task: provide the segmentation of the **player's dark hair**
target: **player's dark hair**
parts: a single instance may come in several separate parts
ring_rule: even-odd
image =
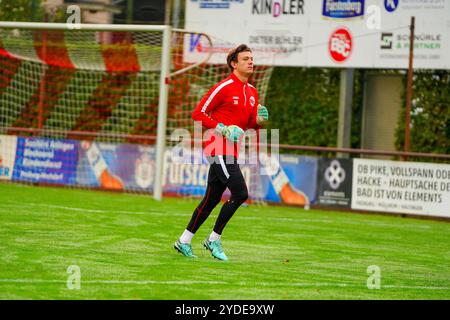
[[[237,62],[238,60],[238,54],[242,52],[252,52],[252,51],[246,44],[242,44],[238,46],[230,51],[227,56],[227,64],[231,71],[231,72],[234,70],[231,64],[232,61]]]

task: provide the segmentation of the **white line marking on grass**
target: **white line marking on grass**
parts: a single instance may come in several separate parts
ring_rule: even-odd
[[[102,213],[125,214],[148,215],[155,214],[158,215],[167,215],[167,212],[155,211],[149,211],[151,210],[145,212],[141,211],[119,211],[99,209],[91,209],[75,207],[63,206],[53,205],[47,204],[29,203],[25,205],[10,204],[7,206],[12,207],[20,208],[35,207],[39,207],[59,209],[71,211],[75,211],[83,213]],[[183,214],[172,214],[171,212],[171,216],[175,215],[186,216]]]
[[[168,281],[146,280],[82,280],[80,284],[118,284],[141,285],[182,285],[209,284],[214,285],[218,284],[222,285],[239,286],[249,286],[253,287],[255,286],[300,287],[311,287],[315,288],[326,287],[342,287],[365,288],[364,285],[341,283],[294,283],[266,282],[236,282],[238,283],[219,281],[200,281],[202,280],[194,281]],[[47,283],[55,283],[66,284],[66,280],[44,279],[0,279],[0,283]],[[450,287],[422,286],[385,285],[381,285],[381,289],[408,289],[431,290],[450,290]]]
[[[90,284],[125,284],[148,285],[154,284],[157,285],[183,285],[206,284],[221,284],[219,285],[227,284],[226,282],[216,281],[167,281],[145,280],[82,280],[81,283]],[[60,280],[48,279],[50,280],[42,279],[0,279],[0,283],[64,283],[68,282],[64,280]]]
[[[167,216],[169,213],[161,211],[122,211],[99,209],[88,209],[77,207],[55,205],[36,203],[30,203],[21,205],[17,204],[10,204],[4,203],[5,207],[9,206],[10,207],[24,208],[31,207],[41,207],[46,208],[59,209],[84,213],[94,213],[117,214],[125,214],[148,215],[162,215]],[[271,217],[266,217],[264,218],[272,221],[289,222],[333,222],[330,220],[309,219],[295,218],[285,218],[281,217],[277,218]],[[250,216],[239,216],[238,219],[251,220],[260,220],[262,217]],[[170,216],[188,217],[193,213],[189,212],[184,213],[171,213],[170,212]]]
[[[59,209],[84,213],[94,213],[117,214],[125,214],[148,215],[163,215],[167,216],[168,212],[158,211],[122,211],[99,209],[90,209],[77,207],[54,205],[49,204],[33,203],[22,204],[10,203],[3,203],[2,205],[5,207],[26,208],[35,207],[41,207],[46,208]],[[313,222],[332,223],[332,220],[312,219],[307,219],[299,217],[297,218],[273,217],[265,217],[266,220],[276,221],[283,222]],[[239,219],[248,220],[259,220],[262,218],[259,216],[241,216],[236,217]],[[184,213],[170,213],[170,216],[189,217],[191,214],[191,212]]]
[[[431,227],[427,225],[414,225],[402,223],[401,225],[397,224],[392,224],[370,221],[351,221],[347,219],[337,218],[336,220],[326,219],[316,219],[297,217],[293,218],[283,217],[264,217],[265,220],[284,222],[295,222],[299,223],[306,222],[331,223],[341,224],[356,225],[356,226],[360,225],[376,227],[385,227],[417,230],[418,229],[431,229]],[[43,207],[73,211],[89,213],[124,214],[149,215],[167,215],[169,212],[147,210],[149,211],[120,211],[100,209],[91,209],[67,206],[53,205],[49,204],[33,203],[24,204],[20,205],[15,203],[3,203],[3,207],[16,207],[20,208],[33,207]],[[236,218],[246,220],[260,220],[262,216],[246,216],[240,215]],[[185,213],[170,213],[171,216],[188,217],[193,213],[187,212]]]
[[[412,286],[394,285],[382,285],[381,288],[401,289],[419,289],[438,290],[450,290],[450,287],[444,287],[426,286]]]

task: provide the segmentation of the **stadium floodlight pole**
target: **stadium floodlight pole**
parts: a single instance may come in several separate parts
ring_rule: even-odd
[[[180,20],[180,0],[175,0],[173,10],[172,23],[174,27],[175,28],[179,28]]]
[[[339,107],[338,126],[337,143],[337,147],[341,147],[346,148],[350,147],[351,143],[351,129],[352,107],[352,102],[354,82],[354,68],[346,68],[341,70],[340,81],[340,90]],[[337,153],[336,156],[340,158],[348,158],[350,155],[342,153]]]
[[[129,24],[133,23],[134,9],[134,0],[127,0],[127,15],[126,20],[127,24]]]
[[[32,0],[31,7],[31,21],[34,21],[37,15],[37,8],[38,10],[37,0]]]
[[[404,148],[404,152],[409,152],[410,148],[410,121],[412,93],[413,71],[414,44],[415,30],[415,17],[413,16],[411,17],[410,34],[409,62],[407,77],[406,99],[405,122],[405,135]],[[407,157],[405,156],[403,160],[406,161]]]

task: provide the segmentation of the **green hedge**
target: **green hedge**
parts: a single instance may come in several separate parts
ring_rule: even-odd
[[[284,144],[299,145],[336,147],[338,121],[340,80],[340,69],[299,68],[295,67],[276,67],[271,78],[265,102],[269,109],[270,113],[269,129],[280,129],[280,143]],[[352,123],[352,136],[351,141],[352,147],[358,148],[360,144],[361,113],[362,95],[360,83],[361,72],[355,71],[355,80]],[[305,154],[319,154],[312,152],[295,152]]]
[[[340,75],[340,69],[301,68],[295,67],[276,67],[271,78],[265,102],[270,111],[269,129],[280,129],[280,143],[284,144],[335,147],[336,143],[338,123]],[[411,119],[412,124],[411,133],[411,151],[421,152],[450,154],[450,71],[428,71],[416,70],[414,78],[412,114]],[[355,70],[354,85],[351,146],[355,148],[360,148],[363,95],[362,87],[364,74],[364,70]],[[402,91],[402,110],[396,130],[396,147],[398,151],[403,151],[404,135],[405,90]],[[333,156],[333,154],[306,152],[295,152],[305,154],[317,154],[323,156]],[[386,73],[399,72],[390,70],[379,70]],[[406,75],[403,83],[406,88]],[[434,158],[428,161],[436,161]]]
[[[69,16],[65,11],[64,7],[57,8],[55,12],[49,10],[46,14],[45,4],[45,0],[0,0],[0,21],[32,22],[41,22],[45,21],[50,22],[65,22]]]
[[[410,151],[428,153],[450,154],[450,71],[437,70],[433,71],[420,70],[414,72],[413,85],[413,96],[411,108],[410,147]],[[401,112],[399,124],[396,131],[396,148],[403,151],[405,124],[404,120],[405,116],[406,95],[404,91],[402,98],[403,104]],[[406,76],[403,82],[406,88]]]
[[[0,21],[35,21],[33,22],[43,21],[44,14],[44,10],[42,6],[42,0],[2,0],[0,3]]]

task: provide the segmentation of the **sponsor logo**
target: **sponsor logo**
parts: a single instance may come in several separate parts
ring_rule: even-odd
[[[250,100],[250,103],[252,107],[254,106],[256,101],[255,100],[254,96],[251,96],[249,100]]]
[[[428,10],[438,10],[445,9],[445,0],[402,0],[401,4],[402,10],[423,10],[421,9]],[[387,12],[391,13],[396,11],[400,6],[400,0],[384,0],[384,6]]]
[[[353,44],[352,37],[349,30],[344,27],[340,27],[334,31],[331,35],[329,39],[329,45],[328,47],[330,56],[335,62],[342,63],[346,61],[349,57],[352,51]]]
[[[402,0],[401,7],[402,5],[402,10],[419,10],[423,9],[440,10],[445,8],[445,0]],[[400,0],[384,0],[384,6],[386,11],[391,13],[396,11],[400,5]]]
[[[16,151],[16,136],[5,136],[0,134],[0,180],[10,179],[13,172],[14,163],[15,159]]]
[[[239,97],[237,96],[233,96],[233,103],[234,105],[238,105],[239,99]]]
[[[389,49],[409,49],[410,43],[410,35],[405,33],[406,34],[399,34],[395,35],[392,33],[383,32],[381,35],[381,40],[380,49],[388,50]],[[440,34],[433,34],[422,33],[414,35],[414,48],[424,50],[436,50],[441,49],[442,35]]]
[[[288,15],[304,15],[304,0],[252,0],[252,15],[270,15],[274,17],[278,17]]]
[[[249,42],[252,47],[255,46],[263,45],[267,46],[267,50],[275,54],[279,54],[287,56],[293,53],[301,53],[304,40],[302,36],[296,35],[291,34],[291,32],[283,33],[285,32],[279,32],[275,34],[267,34],[249,35]]]
[[[236,3],[240,4],[244,3],[244,0],[190,0],[192,4],[193,3],[198,3],[200,9],[229,9],[232,3]]]
[[[142,153],[139,159],[136,160],[135,167],[135,177],[136,183],[139,187],[144,188],[148,188],[153,184],[154,178],[154,168],[155,164],[148,153]]]
[[[380,48],[383,49],[392,49],[393,41],[393,33],[384,33],[384,31],[381,35],[381,44]]]
[[[385,9],[389,12],[394,12],[397,8],[399,4],[399,0],[384,0],[384,5]]]
[[[323,6],[322,15],[327,18],[344,19],[355,18],[364,16],[364,0],[323,0]]]
[[[4,167],[3,164],[3,159],[1,155],[0,156],[0,176],[9,176],[10,170],[8,167]]]
[[[339,161],[337,160],[333,160],[330,165],[325,171],[324,176],[325,179],[328,183],[331,188],[335,190],[339,188],[340,184],[345,181],[346,174],[344,169],[341,166]]]
[[[190,37],[189,48],[189,52],[197,51],[198,52],[202,52],[203,50],[200,39],[202,35],[200,34],[191,34]]]

